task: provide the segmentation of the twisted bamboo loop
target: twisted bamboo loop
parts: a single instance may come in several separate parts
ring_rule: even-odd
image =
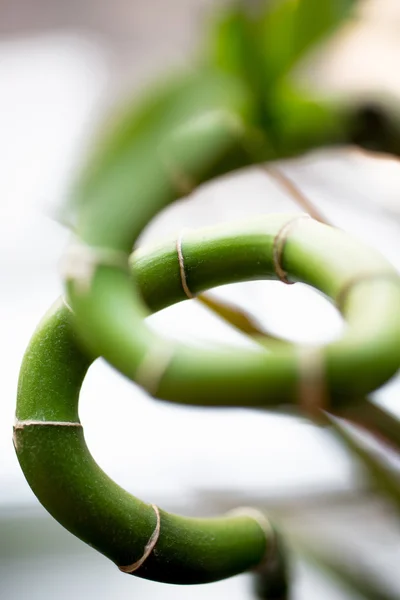
[[[218,580],[250,569],[265,568],[269,578],[283,579],[287,576],[280,538],[266,519],[260,527],[260,516],[249,511],[213,519],[191,519],[172,515],[141,502],[123,490],[101,471],[87,449],[78,413],[79,390],[93,358],[82,347],[77,330],[76,316],[61,298],[43,319],[29,345],[21,368],[14,440],[19,461],[34,492],[50,513],[70,531],[114,561],[123,571],[154,580],[175,583],[198,583]],[[349,401],[367,386],[371,389],[387,380],[399,367],[400,327],[397,310],[400,305],[400,279],[384,258],[344,233],[310,219],[303,219],[288,233],[281,256],[283,267],[293,281],[304,281],[336,299],[343,285],[347,285],[345,301],[341,307],[348,327],[342,339],[313,350],[296,346],[286,346],[274,352],[238,349],[223,353],[194,351],[201,364],[201,377],[190,393],[182,394],[180,401],[193,404],[259,406],[279,406],[290,403],[302,405],[311,414],[319,409],[321,400],[337,403]],[[274,252],[276,237],[286,224],[293,222],[294,215],[269,215],[252,221],[191,231],[185,235],[185,272],[196,294],[218,285],[251,279],[276,279]],[[153,247],[136,250],[129,262],[130,271],[148,308],[153,312],[187,298],[182,283],[176,240],[168,240]],[[142,382],[157,395],[164,397],[166,377],[182,349],[175,343],[171,348],[163,338],[141,364]],[[368,267],[375,275],[348,286],[351,277]],[[313,360],[313,352],[317,352],[318,361]],[[210,382],[207,370],[212,366]]]
[[[251,569],[261,571],[277,598],[287,584],[286,560],[279,535],[268,519],[249,511],[211,519],[195,519],[173,515],[137,499],[118,486],[97,465],[86,446],[78,412],[79,393],[88,368],[98,355],[157,398],[192,405],[267,407],[300,406],[312,417],[327,406],[338,410],[387,382],[400,366],[400,289],[398,273],[381,255],[341,231],[296,214],[269,215],[247,222],[185,232],[183,248],[182,237],[130,253],[143,229],[160,210],[200,184],[245,166],[264,163],[273,154],[260,100],[244,79],[207,69],[178,78],[148,95],[135,111],[121,115],[112,131],[99,140],[79,179],[68,207],[76,238],[63,266],[67,294],[49,310],[35,333],[26,352],[20,373],[14,442],[20,464],[33,491],[45,507],[64,527],[112,560],[122,570],[144,578],[170,583],[193,584],[219,580]],[[250,349],[205,350],[166,340],[146,326],[145,316],[219,285],[258,279],[303,282],[317,289],[337,304],[348,326],[341,339],[313,350],[291,344]]]

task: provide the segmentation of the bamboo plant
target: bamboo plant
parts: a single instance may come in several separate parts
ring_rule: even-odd
[[[181,233],[177,238],[131,252],[144,226],[165,206],[213,178],[244,167],[298,154],[313,147],[351,140],[351,111],[297,90],[289,75],[300,60],[346,18],[355,3],[350,1],[285,0],[265,3],[236,3],[212,19],[196,68],[163,81],[110,118],[94,143],[63,214],[75,236],[62,267],[67,291],[50,309],[34,333],[21,367],[13,442],[24,474],[38,499],[63,526],[109,558],[124,572],[161,582],[192,584],[216,581],[252,569],[259,598],[287,598],[289,577],[287,546],[279,530],[267,515],[248,507],[214,519],[191,519],[170,514],[125,492],[99,468],[86,447],[78,409],[79,392],[90,364],[99,356],[158,399],[185,404],[288,409],[301,414],[332,431],[359,458],[395,505],[400,506],[398,485],[392,473],[356,442],[337,417],[359,424],[399,450],[400,428],[396,420],[373,405],[367,396],[394,376],[400,367],[400,279],[395,269],[378,253],[344,233],[305,214],[264,215],[255,220]],[[314,348],[274,340],[237,311],[200,295],[218,285],[256,279],[275,279],[287,284],[303,281],[326,295],[338,308],[348,325],[342,339]],[[147,327],[145,317],[175,303],[200,296],[211,309],[258,341],[257,349],[204,350],[165,340]],[[354,589],[360,583],[337,566],[333,569]],[[365,598],[378,598],[359,586]]]

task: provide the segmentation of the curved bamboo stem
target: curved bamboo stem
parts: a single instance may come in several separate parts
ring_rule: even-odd
[[[149,506],[124,491],[103,473],[88,452],[78,414],[79,390],[92,358],[100,355],[157,398],[194,404],[265,406],[300,405],[310,416],[330,406],[337,410],[386,382],[400,366],[399,275],[384,259],[335,229],[291,215],[275,216],[239,226],[196,232],[147,252],[136,252],[130,272],[127,259],[141,230],[163,207],[210,179],[242,167],[274,158],[274,117],[265,112],[265,97],[256,98],[245,80],[204,70],[168,82],[146,97],[135,113],[127,112],[98,145],[78,183],[71,204],[78,244],[66,264],[65,278],[73,315],[65,303],[56,304],[40,325],[25,355],[20,377],[14,441],[20,463],[31,486],[46,508],[70,531],[113,560],[122,571],[154,580],[175,583],[200,583],[214,581],[257,567],[260,571],[260,593],[286,589],[286,567],[277,536],[266,517],[252,513],[213,519],[186,519]],[[286,283],[302,281],[320,290],[334,301],[349,325],[343,338],[322,348],[300,348],[287,344],[255,350],[204,351],[166,342],[142,323],[149,309],[155,311],[217,285],[256,278],[279,279]]]
[[[38,328],[26,352],[20,374],[14,442],[19,461],[30,485],[44,506],[67,529],[114,561],[122,571],[158,581],[177,583],[200,583],[218,580],[257,567],[260,577],[267,578],[273,589],[286,586],[283,580],[286,575],[279,538],[266,517],[251,511],[215,519],[189,519],[172,515],[139,501],[118,486],[102,472],[91,456],[86,446],[78,414],[78,398],[83,379],[92,361],[81,349],[73,325],[74,316],[65,301],[59,300],[50,310]]]
[[[196,185],[235,168],[254,162],[263,155],[262,135],[251,127],[251,100],[228,79],[225,87],[202,76],[163,93],[149,108],[143,106],[127,121],[122,119],[104,148],[90,164],[82,178],[75,197],[76,231],[81,244],[66,270],[68,299],[76,315],[76,325],[82,340],[90,352],[101,355],[121,372],[160,398],[172,401],[215,404],[241,404],[244,398],[252,406],[296,402],[304,379],[303,362],[292,348],[282,348],[268,357],[266,352],[234,351],[225,353],[207,352],[177,344],[171,346],[142,323],[146,312],[141,295],[151,283],[134,282],[127,268],[128,254],[143,226],[163,207],[187,189],[187,181]],[[280,216],[271,221],[264,236],[257,225],[250,244],[237,227],[218,248],[220,267],[224,261],[225,280],[256,277],[260,273],[287,281],[286,272],[293,281],[300,280],[316,287],[340,304],[339,295],[346,296],[345,316],[351,313],[351,320],[358,321],[354,336],[346,335],[340,344],[332,344],[323,351],[324,385],[332,402],[342,404],[350,398],[363,396],[384,383],[398,368],[398,325],[387,316],[396,312],[399,298],[395,270],[377,254],[353,243],[342,233],[312,222],[288,222],[295,217]],[[173,302],[201,291],[201,285],[191,280],[191,241],[185,238],[184,243],[169,249],[167,258],[159,262],[164,273],[162,299],[168,291],[173,292]],[[202,263],[206,274],[209,258],[216,249],[211,242],[203,245]],[[370,337],[361,330],[369,319],[382,333]],[[372,278],[376,281],[360,283],[349,297],[347,288],[357,279]],[[259,265],[253,274],[243,271],[246,261]],[[177,269],[177,254],[187,273],[182,280],[182,264]],[[374,298],[365,304],[366,292]],[[123,130],[123,124],[130,129],[130,137]]]
[[[254,518],[254,514],[228,516],[217,519],[187,519],[166,513],[142,502],[124,491],[103,473],[91,456],[85,444],[78,413],[78,398],[83,379],[92,361],[81,348],[75,328],[75,316],[64,302],[59,301],[47,314],[32,339],[25,356],[20,375],[14,441],[19,461],[34,492],[50,513],[70,531],[110,558],[124,571],[160,581],[179,583],[197,583],[221,579],[260,565],[277,541],[268,521]],[[352,360],[353,387],[358,384],[357,374],[365,379],[365,373],[354,370],[354,364],[370,363],[371,377],[384,377],[388,373],[368,355],[379,347],[385,369],[387,360],[397,369],[400,362],[397,352],[400,333],[393,323],[390,308],[400,302],[400,289],[398,277],[381,257],[342,233],[310,220],[306,228],[293,231],[282,258],[282,267],[292,275],[342,298],[342,309],[349,322],[348,331],[342,340],[326,347],[327,367],[345,352],[346,361]],[[191,232],[184,240],[185,274],[187,284],[194,294],[218,285],[246,279],[275,278],[274,266],[276,238],[293,216],[272,215],[246,224],[226,226]],[[229,351],[223,356],[228,392],[203,396],[209,385],[208,369],[221,355],[210,352],[202,359],[209,361],[201,380],[202,388],[181,397],[187,403],[230,405],[283,405],[287,400],[281,379],[271,394],[271,372],[277,378],[276,365],[296,356],[299,349],[286,347],[273,353],[265,350],[239,354],[240,360],[247,360],[244,368],[233,363],[236,353]],[[130,265],[142,298],[152,312],[186,298],[182,285],[182,273],[176,239],[134,252]],[[164,361],[163,345],[142,370],[141,378],[151,386],[155,383],[163,389],[165,373],[170,369],[170,361]],[[275,577],[278,585],[285,570],[273,553],[276,567],[270,573],[271,561],[265,563],[264,589]],[[379,276],[354,281],[354,288],[349,287],[349,276],[360,262]],[[264,383],[261,395],[248,373],[253,358],[261,367],[257,384]],[[322,247],[321,237],[331,250],[314,255],[314,243]],[[344,253],[332,252],[337,235]],[[238,392],[232,387],[232,380],[245,386]],[[360,304],[368,316],[367,324],[360,316]],[[219,363],[212,381],[214,385],[219,373]],[[346,296],[341,292],[346,284]]]
[[[257,221],[188,234],[183,241],[186,283],[194,295],[216,285],[258,278],[277,278],[277,250],[282,250],[279,260],[293,281],[302,281],[316,287],[336,301],[349,326],[343,338],[320,349],[324,373],[324,384],[331,403],[338,407],[379,387],[397,371],[400,363],[399,355],[400,323],[396,317],[400,300],[399,278],[395,270],[380,255],[342,232],[308,219],[297,221],[299,215],[273,215]],[[245,397],[248,406],[262,406],[298,403],[304,376],[304,353],[292,346],[279,347],[274,353],[241,349],[220,352],[190,348],[180,344],[169,345],[144,326],[143,317],[146,313],[136,303],[136,310],[132,310],[132,282],[127,271],[99,265],[89,291],[74,293],[75,305],[79,304],[86,318],[77,314],[77,323],[85,341],[94,352],[98,351],[127,375],[159,398],[178,402],[215,405],[242,405]],[[153,249],[144,259],[140,252],[135,253],[137,296],[153,310],[158,310],[171,303],[187,298],[182,282],[177,246],[174,240]],[[151,372],[151,366],[155,362],[161,367]],[[282,234],[293,220],[293,229]],[[96,330],[96,324],[102,320],[103,327]]]

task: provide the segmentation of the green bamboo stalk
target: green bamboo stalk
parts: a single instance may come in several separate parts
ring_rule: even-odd
[[[33,337],[24,358],[19,381],[14,442],[19,462],[32,489],[46,509],[68,530],[116,563],[125,572],[131,572],[129,565],[139,562],[157,527],[156,509],[140,501],[122,489],[99,468],[87,449],[78,413],[78,398],[83,379],[92,361],[80,348],[73,325],[73,315],[64,302],[60,299],[46,315]],[[159,510],[160,522],[159,535],[153,550],[140,567],[132,572],[137,576],[158,581],[182,584],[205,583],[225,578],[256,567],[261,572],[265,571],[272,587],[283,586],[282,577],[287,575],[281,564],[280,544],[277,533],[264,515],[255,516],[250,510],[242,514],[210,519],[184,518]],[[148,443],[151,447],[151,431]]]
[[[124,568],[139,561],[158,526],[155,508],[145,504],[124,491],[105,475],[91,457],[85,443],[78,413],[79,392],[86,373],[96,353],[89,358],[81,347],[75,324],[75,317],[65,303],[59,301],[45,317],[32,339],[24,358],[20,375],[14,440],[19,462],[34,492],[50,513],[70,531]],[[366,248],[343,233],[308,219],[292,233],[283,253],[282,267],[297,279],[301,276],[310,284],[325,282],[321,290],[342,297],[342,309],[349,320],[347,333],[343,339],[326,347],[327,366],[334,366],[342,352],[358,364],[366,360],[375,377],[382,376],[381,363],[368,357],[372,349],[380,348],[383,364],[390,360],[396,367],[399,333],[393,323],[392,308],[399,305],[400,288],[396,273],[387,270],[388,264],[380,255]],[[184,249],[186,285],[196,294],[218,285],[247,279],[276,278],[274,261],[277,236],[288,222],[293,223],[293,215],[271,215],[254,221],[193,231],[184,239],[163,242],[152,248],[138,250],[131,256],[130,269],[139,287],[141,298],[152,312],[188,298],[182,287],[182,265],[178,248]],[[159,581],[179,583],[197,583],[216,580],[256,567],[276,544],[275,535],[250,516],[232,516],[219,519],[185,519],[160,511],[160,535],[155,548],[135,574]],[[280,406],[286,404],[285,387],[289,374],[298,386],[304,373],[292,370],[298,350],[289,346],[273,353],[240,350],[224,354],[195,352],[194,356],[204,358],[206,367],[199,380],[203,387],[182,395],[182,402],[202,404]],[[285,569],[274,554],[276,570],[266,563],[263,589],[280,587]],[[348,285],[349,277],[360,263],[374,272],[385,273],[385,278],[361,280],[351,289]],[[148,366],[150,378],[166,369],[162,352],[166,346],[161,345]],[[205,396],[210,377],[208,371],[220,387]],[[368,318],[367,324],[359,318],[361,304]],[[260,391],[254,385],[251,373],[257,373]],[[226,380],[218,380],[222,363]],[[117,271],[114,285],[120,284],[118,276],[126,273]],[[322,249],[316,256],[313,241]],[[297,262],[299,253],[306,271]],[[228,393],[221,393],[223,383],[228,389]],[[280,364],[286,366],[286,371],[276,369]],[[103,296],[104,306],[108,304],[108,296]],[[215,361],[220,361],[216,368],[210,369]],[[339,374],[344,369],[339,359]],[[341,294],[344,284],[348,295]],[[241,384],[239,392],[233,386]],[[298,391],[292,397],[298,401]]]
[[[299,349],[293,346],[279,348],[273,354],[244,349],[221,352],[192,348],[179,344],[168,344],[145,326],[143,300],[151,310],[159,310],[172,303],[187,298],[183,286],[176,240],[160,245],[144,256],[139,250],[135,255],[136,298],[132,293],[135,288],[128,271],[103,265],[97,267],[88,287],[72,284],[75,309],[78,305],[81,312],[76,314],[78,330],[93,353],[99,353],[126,375],[151,391],[156,397],[177,402],[216,405],[242,405],[245,399],[248,406],[266,406],[299,403],[299,392],[304,376]],[[342,232],[308,219],[298,220],[288,236],[282,252],[282,265],[293,281],[302,281],[315,287],[334,300],[338,300],[348,327],[342,339],[320,349],[325,372],[324,382],[331,404],[337,408],[377,388],[395,374],[400,365],[400,320],[397,315],[400,302],[400,289],[398,274],[381,255]],[[252,279],[278,279],[275,270],[277,242],[283,230],[297,215],[273,215],[252,222],[190,233],[181,241],[187,285],[194,295],[217,285]],[[165,367],[160,374],[155,373],[155,386],[143,384],[139,375],[143,361],[152,363],[153,357],[156,362],[165,361]]]
[[[368,398],[362,398],[360,401],[355,401],[350,405],[343,406],[339,411],[336,411],[336,416],[344,418],[365,430],[375,438],[384,444],[391,446],[395,451],[400,451],[400,423],[398,419],[372,401]],[[316,220],[326,225],[334,226],[333,222],[329,220],[319,212],[311,201],[298,186],[295,182],[290,179],[282,170],[272,166],[262,166],[263,170],[269,175],[273,177],[276,181],[288,194],[295,204],[305,211]],[[382,159],[382,155],[374,155],[377,157]],[[393,160],[397,160],[393,156]]]
[[[165,88],[126,117],[120,118],[83,173],[72,202],[76,218],[75,231],[81,246],[73,260],[69,261],[65,275],[69,301],[76,315],[76,325],[82,341],[91,353],[99,354],[126,376],[142,385],[142,375],[154,361],[167,363],[160,377],[160,384],[145,386],[158,397],[178,402],[240,404],[245,397],[251,406],[296,402],[302,373],[297,353],[289,348],[280,350],[268,358],[260,352],[211,353],[177,344],[172,347],[143,324],[146,313],[139,288],[145,289],[146,284],[137,286],[127,270],[128,255],[144,225],[164,206],[189,189],[218,175],[259,160],[265,156],[263,134],[254,127],[254,100],[234,78],[216,76],[207,72],[194,75]],[[335,300],[350,281],[371,271],[386,272],[392,277],[358,285],[347,300],[346,317],[351,313],[355,333],[324,350],[327,391],[334,403],[361,396],[380,386],[397,371],[399,363],[399,320],[387,316],[396,314],[398,305],[398,282],[394,269],[377,254],[356,245],[340,232],[302,222],[282,242],[282,260],[292,279],[309,283]],[[232,233],[221,253],[220,264],[225,260],[225,281],[266,275],[275,277],[273,263],[285,217],[278,217],[266,237],[259,233],[247,247],[238,228]],[[177,254],[174,248],[172,266],[163,260],[161,269],[170,279],[162,278],[164,285],[160,298],[174,285],[174,301],[185,295],[181,280],[177,279]],[[246,256],[264,268],[253,274],[240,270]],[[185,241],[184,258],[189,280],[191,275],[190,240]],[[204,246],[203,263],[206,272],[211,246]],[[237,236],[242,249],[233,253]],[[189,281],[193,294],[202,291]],[[375,327],[381,334],[367,335]],[[366,292],[375,300],[365,302]],[[372,324],[363,330],[368,319]]]
[[[287,593],[287,572],[278,537],[264,517],[251,514],[210,519],[185,519],[141,502],[117,486],[95,463],[86,446],[78,414],[79,389],[92,360],[99,355],[158,398],[190,404],[265,406],[299,405],[312,414],[328,404],[337,411],[386,382],[400,368],[399,276],[381,256],[337,230],[290,215],[273,216],[256,222],[194,232],[145,252],[137,252],[129,269],[128,256],[143,228],[163,207],[216,176],[287,153],[299,145],[282,142],[276,123],[283,116],[266,105],[266,98],[279,103],[279,90],[265,90],[258,84],[256,71],[249,81],[247,68],[233,69],[203,69],[168,82],[151,91],[133,112],[129,108],[100,140],[78,182],[68,208],[78,242],[74,255],[67,260],[65,278],[73,315],[64,303],[56,304],[39,327],[25,355],[20,377],[14,441],[18,457],[31,487],[49,512],[73,533],[110,558],[123,571],[154,580],[175,583],[199,583],[215,581],[250,569],[259,568],[258,591],[263,597]],[[343,339],[314,350],[286,344],[255,350],[204,351],[166,342],[143,323],[148,310],[156,311],[215,286],[250,279],[280,279],[286,283],[302,281],[322,291],[335,302],[349,324]],[[298,55],[336,22],[328,15],[301,42]],[[265,62],[247,29],[238,24],[244,40],[238,55],[254,48],[259,70]],[[226,320],[237,318],[225,312]]]
[[[336,411],[336,416],[346,419],[352,423],[365,430],[375,438],[384,444],[390,446],[396,451],[400,451],[400,423],[398,419],[372,401],[368,398],[362,398],[361,400],[355,401],[350,405],[343,406],[339,411]],[[334,223],[329,220],[319,212],[308,197],[304,193],[282,170],[272,166],[262,166],[263,170],[269,175],[273,177],[276,181],[288,194],[295,204],[305,211],[316,220],[326,225],[334,226]],[[382,159],[382,155],[374,155],[377,157]],[[393,160],[397,160],[393,156]]]

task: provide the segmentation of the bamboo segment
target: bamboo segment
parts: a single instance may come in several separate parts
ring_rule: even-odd
[[[342,338],[318,349],[286,344],[273,351],[236,349],[226,352],[206,351],[168,342],[149,333],[135,312],[127,319],[132,299],[132,281],[136,281],[142,316],[188,298],[182,286],[180,258],[175,240],[167,240],[154,247],[137,250],[129,260],[129,270],[115,266],[116,254],[110,255],[110,263],[91,272],[90,290],[100,291],[100,306],[93,303],[94,321],[109,314],[125,325],[126,334],[115,334],[114,323],[108,321],[107,334],[116,337],[120,354],[113,357],[131,367],[129,350],[142,350],[133,373],[146,380],[156,396],[190,404],[229,406],[281,406],[300,403],[311,414],[321,408],[322,394],[313,393],[321,386],[328,394],[328,403],[338,405],[355,401],[360,390],[372,389],[389,379],[400,366],[400,281],[396,272],[382,256],[340,231],[306,218],[299,220],[297,215],[271,215],[247,222],[203,229],[186,234],[183,254],[186,283],[195,294],[219,285],[254,279],[276,279],[276,239],[282,243],[282,230],[288,231],[279,259],[290,281],[303,281],[339,301],[348,328]],[[119,487],[97,466],[86,446],[78,412],[79,391],[86,373],[96,354],[89,356],[82,348],[74,314],[62,298],[49,310],[33,337],[24,357],[19,381],[14,442],[20,464],[33,491],[50,513],[67,529],[115,562],[122,571],[158,581],[173,583],[199,583],[215,581],[258,566],[263,589],[286,589],[287,570],[275,529],[260,525],[264,521],[250,512],[213,519],[190,519],[173,515],[138,500]],[[303,352],[315,352],[319,362],[308,361],[307,372],[300,357]],[[306,376],[313,406],[303,384]]]
[[[333,14],[324,10],[300,36],[309,9],[298,3],[260,12],[258,23],[235,3],[216,25],[215,38],[200,67],[155,85],[134,108],[128,106],[100,135],[72,193],[63,218],[69,222],[76,238],[63,263],[67,296],[56,303],[42,320],[26,351],[19,378],[14,444],[24,474],[41,503],[65,528],[109,558],[124,572],[166,583],[193,584],[211,582],[249,570],[257,571],[256,587],[259,598],[285,598],[288,587],[288,565],[281,537],[266,517],[250,509],[213,519],[196,519],[172,515],[125,492],[102,471],[88,452],[77,406],[81,387],[90,364],[100,356],[156,398],[179,403],[208,406],[285,407],[296,406],[314,420],[325,411],[340,413],[359,405],[360,398],[385,384],[400,367],[400,277],[394,268],[378,253],[343,232],[300,214],[265,215],[255,220],[189,232],[130,255],[143,228],[167,205],[216,177],[247,166],[258,165],[319,145],[346,138],[347,116],[342,109],[323,107],[285,80],[302,55],[342,20],[352,2]],[[341,339],[315,348],[261,339],[252,321],[227,308],[219,308],[226,319],[251,332],[259,344],[253,348],[202,349],[168,341],[151,330],[144,321],[149,314],[223,284],[262,279],[304,283],[320,291],[335,304],[348,325]],[[283,43],[298,17],[297,45]],[[393,443],[397,434],[389,419],[380,418]],[[288,180],[286,184],[304,206],[311,207]]]
[[[337,303],[348,325],[343,339],[319,348],[328,403],[337,408],[378,388],[397,372],[400,364],[400,288],[398,273],[381,255],[343,232],[310,219],[299,219],[298,215],[277,214],[242,223],[190,232],[185,235],[184,258],[186,284],[194,295],[218,285],[254,279],[278,279],[276,248],[279,241],[281,267],[292,282],[301,281],[316,288]],[[203,405],[221,405],[274,406],[278,404],[297,404],[303,380],[302,358],[295,346],[288,345],[277,348],[272,354],[268,350],[236,349],[217,351],[195,348],[176,343],[172,345],[148,329],[143,320],[147,310],[143,302],[153,311],[188,298],[182,285],[181,266],[174,239],[145,252],[137,251],[134,255],[133,279],[127,269],[115,268],[111,265],[98,265],[89,289],[72,293],[78,331],[93,353],[101,354],[127,376],[136,381],[143,370],[143,364],[165,362],[163,374],[154,367],[155,386],[148,375],[152,395],[170,401]],[[282,231],[288,232],[282,244]]]
[[[173,515],[140,501],[121,488],[102,471],[89,453],[78,417],[78,403],[79,391],[88,368],[92,361],[81,351],[72,323],[74,317],[60,298],[44,318],[34,335],[24,357],[19,383],[14,442],[19,462],[32,489],[49,513],[72,533],[115,562],[122,571],[152,580],[180,584],[205,583],[225,578],[256,567],[264,568],[264,560],[268,555],[268,571],[271,582],[282,577],[282,566],[274,528],[262,526],[261,521],[268,522],[267,517],[261,516],[256,519],[252,513],[206,519],[186,518]]]
[[[240,405],[263,406],[298,403],[303,378],[302,359],[294,347],[281,348],[270,354],[268,350],[215,352],[189,348],[181,344],[170,345],[142,322],[148,311],[141,296],[162,281],[162,288],[148,302],[153,309],[197,294],[207,287],[256,278],[277,278],[287,282],[302,281],[315,287],[339,304],[351,327],[340,342],[321,349],[320,365],[329,402],[336,406],[356,396],[361,397],[380,386],[397,371],[399,364],[399,288],[397,273],[381,256],[339,231],[298,215],[276,215],[248,224],[232,226],[218,242],[219,232],[207,231],[180,238],[159,251],[149,268],[152,275],[145,282],[139,271],[132,277],[128,269],[128,255],[142,229],[155,214],[181,194],[189,181],[196,186],[217,176],[265,158],[265,141],[259,130],[254,127],[251,98],[236,81],[202,73],[161,91],[156,98],[138,107],[135,113],[117,122],[117,126],[89,162],[77,186],[72,204],[77,242],[67,258],[65,272],[68,300],[75,314],[77,331],[84,346],[91,354],[100,355],[127,377],[143,385],[156,397],[176,402],[215,405]]]

